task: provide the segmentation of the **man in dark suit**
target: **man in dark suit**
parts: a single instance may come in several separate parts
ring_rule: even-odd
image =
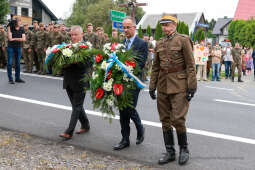
[[[83,78],[84,74],[88,74],[91,64],[76,63],[78,64],[72,64],[64,68],[63,71],[64,79],[63,84],[63,88],[66,89],[67,93],[72,105],[72,112],[71,119],[69,125],[69,126],[65,132],[59,136],[66,139],[71,139],[76,125],[78,120],[79,120],[81,124],[81,129],[75,134],[80,134],[88,132],[90,128],[89,121],[84,110],[83,105],[86,93],[85,92],[84,87],[89,87],[89,82],[85,82],[81,80]],[[72,44],[73,43],[77,43],[82,41],[83,33],[82,28],[79,26],[72,26],[71,31]]]
[[[134,123],[136,127],[137,131],[137,133],[136,144],[140,144],[143,143],[145,130],[141,122],[141,120],[138,113],[135,108],[136,108],[137,103],[140,90],[138,86],[136,89],[131,91],[133,95],[133,107],[127,107],[123,110],[119,110],[120,116],[120,120],[122,139],[115,147],[114,145],[114,150],[120,150],[129,147],[130,143],[129,139],[130,133],[130,118]],[[142,70],[144,66],[147,58],[148,53],[148,49],[147,44],[146,42],[135,35],[136,25],[135,21],[130,17],[126,17],[123,22],[123,28],[125,32],[126,37],[124,41],[124,43],[127,49],[131,49],[134,55],[138,57],[137,62]],[[142,72],[137,75],[140,80],[142,77]]]

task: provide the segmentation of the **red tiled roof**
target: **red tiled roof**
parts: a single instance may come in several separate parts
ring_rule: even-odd
[[[251,18],[251,17],[255,18],[255,0],[239,0],[239,1],[235,14],[234,20],[240,19],[247,20]]]

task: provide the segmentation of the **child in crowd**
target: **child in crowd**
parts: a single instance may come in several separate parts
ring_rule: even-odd
[[[247,70],[246,74],[249,75],[251,72],[253,65],[253,59],[251,55],[250,55],[246,62],[246,70]]]

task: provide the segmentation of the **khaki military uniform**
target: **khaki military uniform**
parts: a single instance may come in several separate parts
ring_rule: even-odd
[[[7,53],[6,49],[7,45],[7,38],[8,40],[7,33],[5,32],[0,32],[0,68],[4,68],[6,66],[7,62]]]
[[[238,76],[240,79],[241,75],[242,68],[241,57],[241,49],[239,48],[234,48],[231,50],[232,58],[233,56],[232,71],[232,79],[234,78],[235,68],[239,69],[238,70]]]
[[[29,30],[25,32],[26,40],[23,44],[22,53],[23,58],[24,56],[25,67],[26,65],[26,71],[31,73],[32,72],[33,64],[32,47],[34,43],[33,40],[34,42],[33,36],[33,32]]]
[[[36,41],[35,39],[36,43],[38,57],[38,61],[40,66],[39,69],[39,73],[44,74],[45,74],[44,66],[44,62],[46,54],[45,51],[48,45],[47,42],[47,32],[45,31],[38,31],[36,34]]]
[[[186,98],[187,94],[186,93],[188,89],[196,89],[197,85],[195,65],[193,54],[192,43],[188,36],[177,33],[174,33],[170,36],[162,39],[157,42],[155,49],[155,55],[153,63],[152,70],[151,78],[149,88],[151,90],[157,89],[157,105],[160,118],[162,125],[163,131],[165,132],[172,129],[173,126],[178,133],[186,132],[186,128],[185,124],[187,112],[188,112],[189,104],[188,100]]]
[[[83,39],[85,42],[88,41],[92,44],[94,48],[99,49],[100,47],[100,41],[97,35],[95,35],[97,34],[93,32],[91,33],[85,33],[83,37]]]

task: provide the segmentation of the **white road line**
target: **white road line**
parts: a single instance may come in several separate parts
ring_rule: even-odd
[[[223,88],[210,86],[206,86],[204,87],[215,89],[222,90],[233,91],[234,89]]]
[[[241,102],[233,101],[224,100],[218,99],[216,99],[213,101],[226,103],[235,104],[242,105],[251,106],[255,107],[255,104]]]
[[[192,129],[189,128],[187,129],[188,133],[200,135],[205,136],[222,139],[227,140],[244,143],[255,145],[255,139],[252,139],[235,136],[228,135],[217,133],[207,131]],[[67,110],[72,110],[72,108],[71,107],[62,105],[45,102],[36,100],[19,97],[9,95],[1,94],[0,93],[0,97],[3,98],[8,99],[30,103],[39,105],[44,106],[60,109]],[[161,123],[143,120],[142,119],[142,123],[145,125],[146,125],[154,127],[161,127]],[[91,115],[102,117],[102,113],[100,112],[93,111],[89,110],[85,110],[87,111],[85,112]],[[116,116],[112,119],[119,119],[119,116]]]
[[[22,72],[19,74],[28,76],[33,77],[44,78],[58,80],[63,80],[63,78],[61,77],[56,77],[44,75],[39,75],[37,74],[27,73]],[[0,68],[0,72],[5,72],[5,73],[8,71],[1,69]]]

